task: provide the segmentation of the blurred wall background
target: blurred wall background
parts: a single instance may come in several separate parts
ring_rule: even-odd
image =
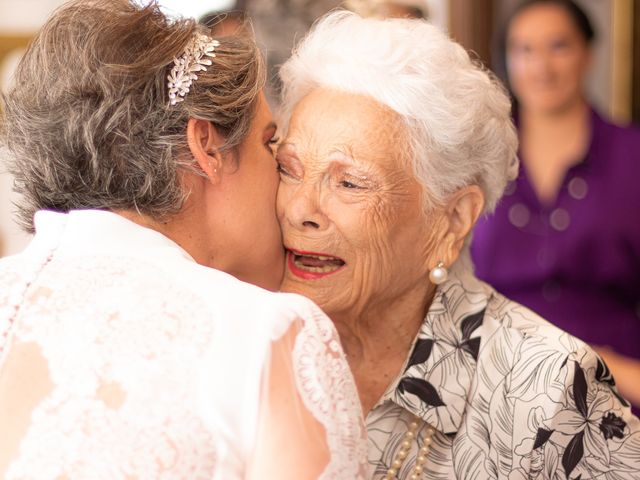
[[[64,2],[61,0],[0,0],[0,90],[5,91],[11,80],[11,75],[25,47],[35,31],[41,26],[52,11]],[[3,159],[6,155],[0,148],[0,256],[20,251],[29,240],[29,236],[20,230],[13,220],[13,202],[16,198],[12,191],[12,179],[5,171]]]

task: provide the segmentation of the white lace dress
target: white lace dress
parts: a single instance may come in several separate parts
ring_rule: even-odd
[[[39,212],[36,217],[37,235],[24,253],[0,261],[0,477],[8,479],[196,479],[285,478],[259,471],[266,455],[275,465],[263,472],[275,471],[279,462],[287,466],[286,455],[318,450],[321,461],[320,479],[365,479],[366,438],[356,389],[331,321],[309,301],[293,295],[271,293],[243,283],[226,274],[197,265],[186,252],[164,236],[105,211],[76,211],[66,214]],[[288,450],[280,457],[274,455],[273,444]],[[321,435],[306,435],[311,424]],[[293,422],[274,423],[279,418],[293,418]],[[284,404],[291,414],[279,412]],[[273,362],[276,352],[283,361]]]

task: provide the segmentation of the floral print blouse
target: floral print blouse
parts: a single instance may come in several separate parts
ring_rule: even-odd
[[[628,402],[619,395],[607,366],[589,346],[547,322],[528,309],[506,298],[468,272],[452,275],[438,290],[401,373],[367,417],[369,440],[368,459],[374,480],[383,480],[415,415],[423,421],[397,477],[408,480],[429,424],[436,429],[421,479],[502,479],[579,480],[596,479],[617,480],[640,479],[640,420],[632,415]]]

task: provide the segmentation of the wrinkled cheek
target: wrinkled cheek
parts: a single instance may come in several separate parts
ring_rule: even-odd
[[[380,208],[372,211],[366,218],[363,227],[364,231],[362,236],[363,244],[360,248],[364,254],[362,260],[362,266],[372,274],[388,274],[392,268],[394,256],[395,240],[395,234],[392,222],[393,213]]]
[[[358,260],[353,272],[351,285],[349,286],[350,298],[351,303],[363,307],[373,299],[384,295],[384,293],[389,287],[389,282],[393,282],[395,267],[394,262],[393,245],[385,238],[371,238],[368,244],[359,250]]]

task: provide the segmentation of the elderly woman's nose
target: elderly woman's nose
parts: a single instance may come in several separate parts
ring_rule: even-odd
[[[323,230],[328,224],[328,219],[321,209],[317,191],[314,188],[298,188],[294,195],[290,197],[286,208],[288,213],[288,219],[292,226],[301,229]]]

